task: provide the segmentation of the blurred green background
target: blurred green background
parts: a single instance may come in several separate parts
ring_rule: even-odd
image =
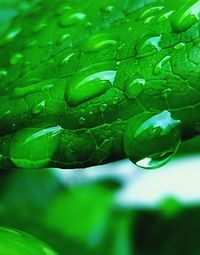
[[[30,171],[23,170],[15,171],[1,171],[0,186],[0,225],[19,229],[29,233],[49,244],[62,255],[68,254],[73,255],[153,255],[196,255],[200,254],[199,236],[200,228],[200,161],[199,157],[200,137],[183,143],[176,158],[168,165],[159,170],[147,172],[136,167],[126,160],[106,165],[83,170],[67,170],[49,169]],[[14,18],[29,9],[36,0],[0,0],[0,37]]]

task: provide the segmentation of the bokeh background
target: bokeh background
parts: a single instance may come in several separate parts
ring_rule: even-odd
[[[19,229],[29,233],[44,241],[54,248],[61,255],[168,255],[200,255],[199,235],[200,231],[200,159],[199,155],[200,137],[183,143],[175,159],[166,166],[158,170],[152,171],[141,170],[127,160],[83,170],[63,170],[55,169],[7,171],[1,170],[0,187],[0,225]],[[10,24],[13,18],[29,9],[38,0],[0,0],[0,37]]]

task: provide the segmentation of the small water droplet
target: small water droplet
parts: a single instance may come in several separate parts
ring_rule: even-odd
[[[35,39],[31,39],[27,41],[27,47],[33,47],[37,45],[37,40]]]
[[[129,98],[135,98],[139,96],[142,92],[144,89],[146,81],[145,80],[141,78],[139,78],[132,80],[133,79],[128,80],[125,85],[125,90],[126,94],[128,97]]]
[[[84,50],[85,52],[96,51],[103,49],[107,47],[112,46],[117,44],[117,41],[108,34],[99,34],[94,36],[93,36],[89,39],[85,45]]]
[[[46,29],[47,25],[46,23],[40,23],[38,24],[34,27],[33,32],[36,33],[41,32],[45,27]]]
[[[87,120],[83,117],[80,117],[79,119],[79,123],[80,125],[84,125],[86,121]]]
[[[6,41],[12,41],[15,37],[16,39],[16,36],[23,30],[19,27],[15,28],[9,31],[7,35],[6,36]]]
[[[114,6],[110,5],[111,6],[107,6],[105,9],[105,12],[109,13],[114,12],[112,11],[116,8]]]
[[[140,58],[148,56],[153,54],[161,50],[160,44],[161,38],[161,36],[154,36],[156,37],[151,37],[147,39],[140,39],[137,44],[136,47],[137,58]]]
[[[165,7],[163,6],[154,6],[156,7],[149,8],[142,12],[138,19],[138,20],[142,20],[147,18],[160,11]]]
[[[148,169],[153,169],[158,168],[166,164],[175,154],[180,144],[181,140],[181,122],[173,118],[170,112],[164,111],[158,114],[149,113],[145,113],[132,118],[128,123],[125,131],[124,138],[124,149],[127,156],[133,163],[140,167]]]
[[[56,10],[56,14],[59,15],[61,15],[65,13],[70,10],[71,10],[71,6],[70,6],[67,4],[62,4],[61,6],[60,4]]]
[[[186,44],[182,42],[179,43],[174,46],[174,49],[179,50],[185,48]]]
[[[23,58],[23,55],[21,53],[17,53],[11,58],[10,63],[13,65],[15,65],[21,62]]]
[[[65,64],[64,65],[68,64],[71,59],[71,58],[76,54],[72,53],[70,54],[64,58],[61,62],[61,64]]]
[[[106,70],[108,71],[103,71],[92,74],[82,78],[82,79],[77,81],[77,79],[68,86],[66,87],[66,91],[65,95],[67,103],[71,106],[76,106],[88,100],[89,99],[99,96],[106,92],[108,89],[112,87],[116,75],[116,71],[110,70]]]
[[[0,69],[0,79],[1,79],[7,76],[8,74],[8,72],[4,69]]]
[[[163,68],[168,62],[170,60],[171,56],[167,56],[165,57],[158,63],[154,69],[154,75],[159,75],[161,72]]]
[[[88,114],[89,117],[93,116],[93,111],[89,111]]]
[[[59,44],[62,44],[70,38],[70,34],[63,34],[60,39],[59,42]]]
[[[173,10],[171,11],[169,11],[163,14],[158,18],[157,22],[163,22],[169,19],[169,17],[176,11]]]
[[[83,22],[83,21],[86,20],[86,16],[87,17],[85,13],[77,12],[78,13],[64,14],[62,15],[60,19],[60,25],[64,27],[73,26]]]
[[[114,96],[112,100],[113,104],[116,105],[117,105],[120,99],[118,98],[120,97]]]
[[[43,110],[45,106],[45,101],[42,101],[42,102],[36,105],[32,108],[32,114],[35,115],[40,114]]]
[[[167,88],[162,91],[161,95],[163,99],[167,99],[171,93],[172,91],[172,89],[171,88]]]
[[[197,22],[199,21],[200,17],[200,1],[188,0],[190,1],[186,1],[186,3],[177,11],[172,15],[172,21],[171,19],[172,26],[174,31],[179,33],[187,30]]]
[[[105,112],[107,110],[108,106],[108,105],[104,103],[105,104],[101,104],[100,106],[100,110],[101,112]]]

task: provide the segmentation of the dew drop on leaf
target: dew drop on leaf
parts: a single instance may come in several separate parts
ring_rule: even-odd
[[[160,44],[161,38],[161,36],[154,36],[156,37],[152,37],[145,39],[140,39],[137,44],[136,47],[136,52],[137,58],[140,58],[148,56],[157,52],[161,50]]]
[[[133,163],[142,168],[149,169],[153,169],[158,168],[166,164],[175,154],[180,144],[181,140],[181,122],[173,118],[170,112],[164,111],[158,114],[149,113],[145,113],[138,115],[134,117],[128,122],[127,127],[124,134],[124,150],[126,155]]]
[[[147,18],[151,16],[153,15],[151,14],[155,14],[160,11],[165,7],[163,6],[157,6],[149,8],[142,12],[138,19],[138,20],[142,20]]]
[[[145,85],[145,80],[141,78],[139,78],[135,79],[131,80],[131,79],[126,82],[125,87],[125,92],[128,98],[135,98],[141,94],[144,89]]]
[[[78,13],[73,13],[69,14],[67,13],[62,15],[60,19],[60,25],[64,27],[67,27],[77,25],[80,23],[82,23],[86,18],[87,17],[85,13],[77,12]]]
[[[200,1],[194,0],[188,0],[190,1],[186,1],[186,3],[177,11],[172,15],[171,23],[174,31],[179,33],[187,30],[197,22],[200,18]]]
[[[90,38],[87,42],[84,48],[85,53],[86,52],[89,52],[98,51],[110,46],[116,45],[117,43],[117,42],[111,35],[105,34],[99,34]]]
[[[7,76],[8,72],[4,69],[0,69],[0,79],[1,79]]]
[[[39,128],[26,128],[19,131],[15,134],[11,146],[10,157],[12,161],[17,167],[24,168],[41,168],[46,166],[53,155],[56,149],[59,142],[59,138],[62,131],[62,128],[59,126],[52,127],[43,129]]]
[[[23,58],[23,55],[21,53],[17,53],[10,59],[10,63],[13,65],[15,65],[21,62]]]
[[[24,232],[17,230],[9,228],[0,227],[0,254],[4,254],[4,255],[8,254],[19,255],[31,254],[44,255],[57,255],[49,246],[44,243],[30,235]]]
[[[88,100],[97,96],[99,96],[104,93],[110,88],[112,87],[116,75],[116,71],[112,70],[109,70],[105,71],[99,72],[92,74],[91,74],[77,81],[77,80],[71,83],[70,86],[67,86],[65,96],[67,103],[71,106],[76,106]]]

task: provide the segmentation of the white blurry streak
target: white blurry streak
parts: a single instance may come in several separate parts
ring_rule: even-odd
[[[73,170],[53,170],[55,174],[64,185],[71,186],[83,185],[87,183],[92,183],[110,179],[118,181],[122,184],[122,187],[116,195],[116,202],[119,207],[146,208],[155,208],[165,199],[170,198],[174,198],[182,204],[186,204],[187,205],[200,203],[200,159],[199,155],[185,156],[178,157],[162,168],[155,170],[143,170],[135,166],[127,160],[124,160],[101,166],[93,167],[82,170],[83,169]]]

